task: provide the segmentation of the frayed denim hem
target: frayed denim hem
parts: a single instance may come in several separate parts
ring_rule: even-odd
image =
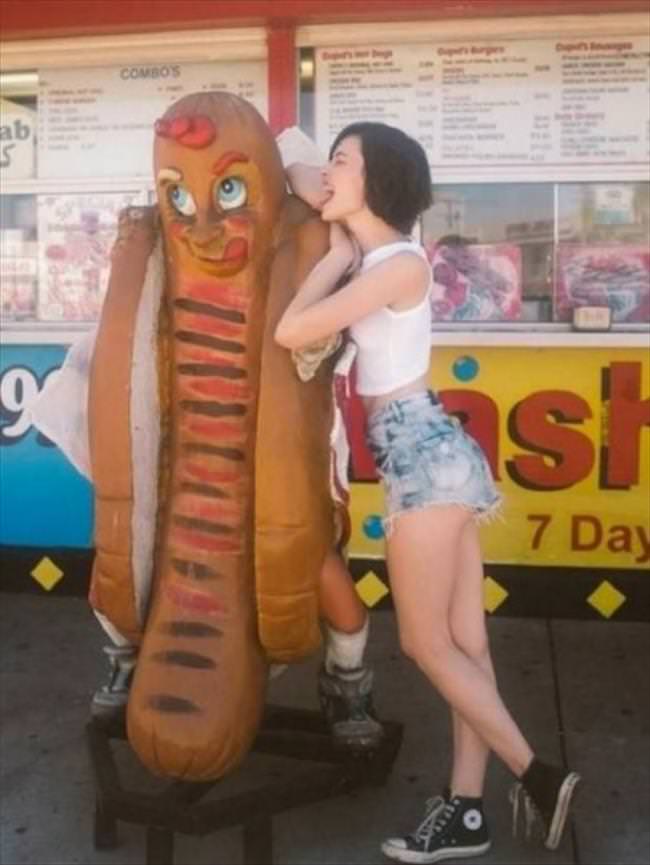
[[[492,523],[498,521],[504,522],[503,511],[503,497],[499,495],[492,503],[486,506],[471,505],[461,499],[447,499],[443,501],[432,501],[399,510],[389,515],[382,520],[382,524],[385,538],[389,538],[394,530],[396,521],[399,517],[409,513],[439,507],[458,506],[471,513],[476,523],[480,525]]]

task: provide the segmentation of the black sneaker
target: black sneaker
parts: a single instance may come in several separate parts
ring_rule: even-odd
[[[364,667],[351,670],[345,670],[337,667],[331,674],[323,666],[319,672],[318,683],[318,691],[321,708],[335,742],[345,747],[358,748],[372,748],[377,746],[383,737],[383,727],[376,717],[372,700],[372,690],[373,676],[372,671]]]
[[[435,863],[446,859],[476,856],[486,853],[490,849],[491,843],[484,815],[481,798],[454,796],[448,799],[439,796],[427,801],[425,818],[413,834],[402,837],[390,838],[383,842],[381,849],[385,856],[397,861],[411,863]]]
[[[129,691],[137,658],[137,649],[132,646],[119,647],[111,645],[102,647],[109,659],[110,667],[108,683],[97,690],[93,696],[91,703],[91,713],[93,717],[105,721],[115,720],[125,713],[128,701]]]
[[[520,800],[523,795],[526,830],[526,837],[530,836],[532,827],[537,820],[541,823],[544,845],[549,849],[554,850],[559,846],[576,786],[580,780],[580,774],[559,767],[546,764],[534,758],[518,783],[512,788],[510,796],[513,807],[513,834],[516,834]]]

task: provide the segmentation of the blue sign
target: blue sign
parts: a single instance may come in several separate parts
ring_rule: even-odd
[[[92,487],[55,446],[32,426],[25,410],[41,390],[48,376],[61,366],[67,350],[65,346],[47,345],[3,345],[0,359],[0,544],[6,546],[88,548],[92,546],[93,515]]]

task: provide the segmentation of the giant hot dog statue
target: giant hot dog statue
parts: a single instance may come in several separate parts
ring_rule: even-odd
[[[175,103],[156,124],[154,164],[159,207],[128,212],[122,218],[89,378],[89,441],[96,500],[96,556],[91,585],[91,604],[120,635],[140,646],[127,712],[128,741],[152,772],[192,780],[217,779],[244,758],[256,734],[263,708],[268,662],[298,659],[319,645],[317,582],[324,555],[333,542],[333,504],[330,493],[331,368],[325,363],[308,384],[297,378],[289,354],[273,343],[274,326],[297,286],[327,249],[327,229],[302,202],[288,195],[278,150],[269,128],[251,104],[222,92],[190,95]]]

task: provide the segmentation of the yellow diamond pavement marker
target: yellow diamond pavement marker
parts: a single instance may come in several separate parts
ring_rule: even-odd
[[[356,588],[357,592],[367,607],[373,607],[387,595],[389,591],[384,582],[371,570],[360,580],[356,584]]]
[[[614,586],[608,580],[603,580],[599,585],[587,598],[587,602],[603,616],[608,619],[615,613],[626,600],[626,596],[624,595]]]
[[[49,591],[64,577],[64,572],[55,565],[49,557],[44,557],[31,572],[31,576],[40,584],[43,589]]]
[[[493,613],[505,601],[509,594],[499,583],[490,576],[486,576],[483,583],[484,593],[484,607],[489,613]]]

